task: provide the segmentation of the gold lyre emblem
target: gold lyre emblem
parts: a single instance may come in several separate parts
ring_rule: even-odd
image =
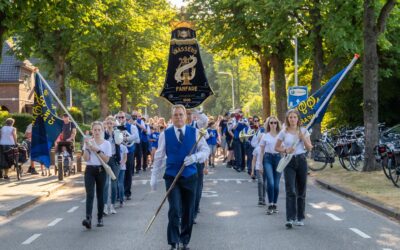
[[[183,82],[182,86],[183,85],[191,85],[190,81],[195,77],[196,71],[195,65],[197,64],[197,58],[193,55],[189,57],[184,56],[183,58],[179,58],[180,63],[177,68],[176,71],[175,76],[175,80],[178,82]]]

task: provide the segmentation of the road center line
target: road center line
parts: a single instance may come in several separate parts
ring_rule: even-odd
[[[26,245],[30,244],[39,237],[42,235],[40,234],[35,234],[33,235],[26,240],[21,244]]]
[[[79,206],[75,206],[73,207],[66,212],[71,213],[73,212],[79,208]]]
[[[236,180],[237,185],[238,184],[239,184],[243,183],[239,180]]]
[[[344,220],[331,213],[324,213],[331,218],[336,221],[341,221]]]
[[[350,230],[357,234],[361,237],[366,239],[371,238],[371,237],[360,230],[356,228],[349,228]]]
[[[213,183],[216,184],[219,182],[217,180],[213,180]]]
[[[62,218],[56,218],[56,219],[49,223],[48,226],[50,227],[54,226],[58,223],[64,219]]]

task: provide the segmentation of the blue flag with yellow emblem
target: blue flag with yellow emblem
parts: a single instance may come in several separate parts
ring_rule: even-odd
[[[314,93],[305,100],[299,103],[295,108],[300,112],[301,120],[302,124],[307,127],[307,129],[311,128],[312,126],[321,122],[323,118],[333,94],[340,83],[349,70],[350,70],[358,58],[359,56],[356,54],[350,64],[330,79],[327,83]]]
[[[63,125],[63,121],[57,117],[55,112],[56,108],[52,103],[52,99],[49,92],[43,83],[41,79],[38,74],[35,74],[35,85],[34,102],[33,111],[32,134],[31,160],[43,164],[48,168],[51,162],[50,157],[50,151],[62,130]]]

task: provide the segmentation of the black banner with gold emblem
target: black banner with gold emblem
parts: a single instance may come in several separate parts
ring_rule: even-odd
[[[208,97],[213,94],[207,80],[201,58],[198,44],[196,38],[196,32],[191,28],[191,24],[187,22],[180,22],[172,32],[172,36],[170,46],[170,51],[166,79],[161,95],[163,97],[173,104],[181,104],[188,108],[193,108],[199,106]]]

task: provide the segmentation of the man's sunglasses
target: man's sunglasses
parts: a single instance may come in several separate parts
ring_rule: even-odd
[[[122,116],[117,116],[118,119],[124,119],[126,117]]]

